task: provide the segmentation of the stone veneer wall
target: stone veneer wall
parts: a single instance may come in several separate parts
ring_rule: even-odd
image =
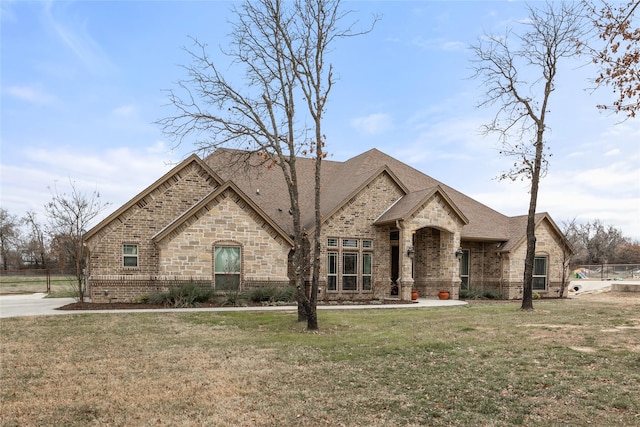
[[[182,237],[174,235],[157,245],[152,241],[152,237],[215,189],[217,182],[195,160],[162,182],[86,242],[90,251],[88,284],[90,297],[96,301],[112,300],[131,301],[140,295],[167,290],[171,284],[181,284],[187,281],[195,281],[204,286],[212,286],[213,246],[217,241],[241,245],[243,261],[242,282],[245,288],[264,285],[287,286],[289,282],[287,275],[287,256],[290,249],[289,245],[273,228],[234,193],[219,197],[210,214],[200,217]],[[138,244],[138,268],[125,268],[122,264],[122,247],[124,243]]]
[[[414,287],[418,292],[420,297],[432,298],[437,296],[439,290],[437,282],[441,268],[440,257],[440,248],[441,230],[429,227],[418,230],[414,235],[414,245],[415,250],[414,265]]]
[[[241,281],[266,281],[287,282],[288,254],[291,249],[290,245],[252,209],[231,190],[227,190],[203,209],[203,214],[194,216],[194,220],[158,243],[161,275],[175,275],[213,278],[213,249],[215,245],[240,246],[242,264]]]
[[[167,276],[128,275],[126,276],[94,276],[92,279],[92,285],[89,296],[92,302],[100,303],[123,302],[134,302],[142,296],[157,293],[167,292],[170,287],[175,287],[187,284],[194,283],[202,287],[213,288],[213,284],[211,278],[203,279],[205,278],[198,279],[191,277]],[[290,284],[288,281],[280,282],[269,279],[264,281],[258,281],[248,280],[243,283],[244,290],[249,290],[261,287],[284,287]]]
[[[545,220],[536,227],[536,256],[548,256],[548,266],[547,276],[548,282],[546,291],[535,291],[543,297],[553,297],[558,296],[562,285],[562,277],[564,273],[562,267],[562,262],[563,256],[562,249],[562,245],[552,226],[548,220]],[[522,298],[522,292],[524,269],[524,260],[526,253],[526,242],[524,239],[522,244],[517,248],[513,252],[509,258],[504,257],[504,275],[501,287],[509,299],[515,299]],[[565,291],[564,295],[568,295]]]
[[[386,209],[402,196],[402,191],[387,173],[383,173],[371,182],[323,224],[320,240],[321,244],[321,258],[320,279],[322,286],[320,298],[328,300],[349,299],[362,299],[381,298],[390,293],[390,270],[391,262],[389,256],[390,248],[389,227],[377,227],[372,224]],[[346,238],[369,239],[373,241],[372,292],[341,291],[339,282],[337,291],[327,292],[326,288],[327,268],[327,240],[329,238]],[[339,256],[338,263],[343,262]]]
[[[158,264],[158,253],[150,238],[161,230],[168,224],[212,191],[216,185],[211,176],[194,161],[161,184],[147,195],[116,218],[102,230],[86,242],[90,252],[88,269],[90,275],[155,275],[159,273]],[[122,247],[125,243],[138,244],[138,268],[123,268]]]
[[[435,297],[440,290],[449,290],[451,299],[458,299],[459,291],[459,263],[455,257],[455,251],[460,247],[460,229],[463,223],[457,214],[439,194],[435,194],[418,209],[413,217],[405,223],[405,230],[416,231],[418,245],[414,262],[414,286],[422,297]]]
[[[497,242],[465,242],[463,241],[461,245],[462,249],[469,250],[469,287],[475,289],[494,289],[500,292],[501,277],[502,255],[498,253]]]

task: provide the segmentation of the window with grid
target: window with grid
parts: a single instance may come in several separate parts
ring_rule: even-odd
[[[338,260],[338,252],[328,252],[327,269],[327,289],[330,291],[336,291],[337,289]]]
[[[123,244],[123,267],[130,268],[138,268],[138,244]]]
[[[346,238],[333,237],[327,239],[327,247],[329,250],[327,253],[327,291],[359,291],[370,292],[373,288],[373,280],[372,276],[373,266],[372,262],[373,254],[373,240],[369,239]]]
[[[462,259],[461,257],[460,266],[461,289],[469,290],[469,270],[470,250],[463,250]]]
[[[547,270],[548,258],[545,256],[536,256],[534,259],[532,289],[535,290],[540,290],[542,291],[547,290]]]
[[[347,252],[342,254],[342,290],[347,291],[357,291],[358,266],[358,253],[352,252]]]
[[[372,291],[372,253],[362,253],[362,291]]]

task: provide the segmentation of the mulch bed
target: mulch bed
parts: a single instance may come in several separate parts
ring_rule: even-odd
[[[57,308],[57,310],[112,310],[135,309],[156,309],[179,308],[185,307],[177,307],[167,306],[160,304],[136,303],[115,302],[109,303],[75,302]],[[215,302],[208,302],[206,303],[199,303],[195,308],[233,307]],[[361,302],[357,303],[351,302],[334,302],[330,304],[320,300],[316,305],[358,305],[367,304],[370,302]],[[386,300],[381,304],[410,304],[414,303],[411,301],[406,301]],[[243,306],[258,307],[267,306],[261,303],[254,303],[250,302]],[[296,303],[291,303],[290,308],[296,308]],[[382,303],[376,301],[375,305]]]
[[[136,303],[115,302],[111,303],[74,302],[58,308],[56,310],[112,310],[135,309],[155,309],[178,308],[185,308],[183,307],[177,307],[167,306],[160,304]],[[196,308],[224,307],[221,304],[213,302],[209,302],[205,303],[200,303],[193,308]],[[263,304],[251,303],[247,306],[261,306]]]

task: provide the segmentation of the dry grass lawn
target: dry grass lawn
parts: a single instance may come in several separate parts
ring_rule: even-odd
[[[3,426],[324,426],[437,426],[441,425],[498,426],[517,425],[536,426],[563,425],[636,426],[640,424],[640,296],[607,294],[560,300],[534,301],[534,313],[520,312],[518,303],[473,303],[468,306],[430,309],[357,310],[320,311],[320,333],[307,333],[293,311],[232,313],[72,314],[65,316],[1,319],[0,417]]]

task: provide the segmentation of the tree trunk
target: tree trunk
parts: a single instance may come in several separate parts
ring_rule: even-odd
[[[523,296],[521,308],[523,310],[529,311],[533,310],[533,294],[532,285],[536,243],[535,230],[535,218],[542,161],[543,150],[544,146],[543,141],[544,124],[539,123],[538,128],[535,157],[531,180],[530,202],[527,220],[526,235],[526,251],[523,284]]]

